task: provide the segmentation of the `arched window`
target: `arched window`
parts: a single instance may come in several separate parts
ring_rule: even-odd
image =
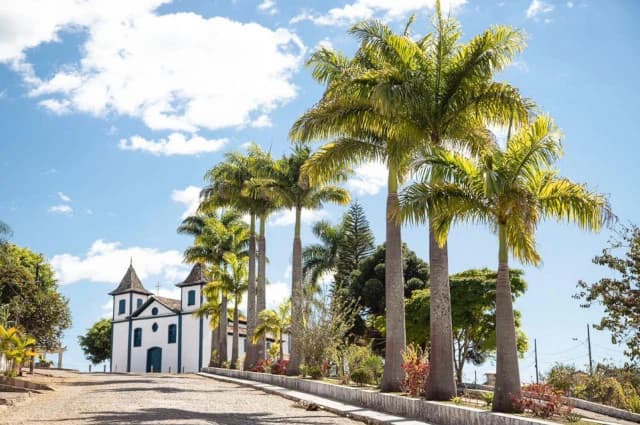
[[[158,309],[157,307],[153,307],[151,311],[151,314],[155,316],[156,315],[158,314]]]
[[[126,310],[126,299],[125,301],[124,299],[119,301],[119,306],[118,311],[120,315],[125,314]]]
[[[196,301],[196,292],[195,290],[192,290],[188,291],[188,306],[190,306],[195,305]]]
[[[176,343],[177,329],[175,324],[170,324],[168,328],[168,342],[169,344]]]
[[[136,347],[140,347],[142,344],[142,330],[141,328],[137,328],[135,329],[134,330],[134,337],[133,346]]]
[[[138,297],[136,307],[138,308],[142,305],[143,301],[140,297],[139,299]]]

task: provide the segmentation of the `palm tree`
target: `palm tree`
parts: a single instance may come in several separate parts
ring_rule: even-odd
[[[279,361],[283,360],[284,356],[284,352],[283,337],[284,333],[288,331],[291,325],[291,299],[286,299],[278,306],[277,310],[268,309],[262,310],[259,314],[261,319],[253,337],[256,341],[259,339],[265,339],[268,334],[272,334],[279,347]]]
[[[540,115],[529,125],[525,126],[509,139],[505,151],[495,146],[476,158],[457,153],[439,150],[423,160],[441,179],[417,183],[408,188],[402,197],[405,217],[413,221],[421,220],[429,213],[439,243],[443,242],[452,223],[466,221],[487,224],[497,233],[499,245],[498,271],[496,289],[496,328],[497,350],[495,395],[493,405],[493,411],[509,412],[513,410],[511,398],[520,396],[520,380],[516,344],[516,334],[509,276],[509,253],[522,262],[537,265],[541,260],[535,244],[535,231],[540,220],[549,218],[578,224],[581,228],[596,231],[613,216],[606,198],[588,190],[585,186],[559,176],[552,164],[561,156],[560,134],[549,117]]]
[[[338,261],[338,249],[342,235],[340,231],[340,226],[335,226],[326,220],[322,220],[313,224],[312,232],[316,238],[320,239],[320,243],[305,246],[302,253],[303,268],[302,266],[303,276],[306,284],[313,286],[317,286],[321,277],[327,273],[334,272],[336,269]]]
[[[285,156],[276,162],[271,187],[278,204],[285,208],[293,209],[295,216],[295,226],[292,259],[292,314],[291,355],[287,373],[293,375],[299,374],[299,368],[301,361],[301,350],[298,342],[302,331],[303,299],[301,229],[301,215],[303,209],[317,209],[327,202],[345,204],[349,202],[349,195],[347,191],[339,187],[326,184],[312,184],[307,175],[303,173],[302,168],[311,155],[311,151],[308,146],[296,145],[290,156]],[[335,175],[341,176],[342,172]]]
[[[413,17],[408,23],[403,34],[395,34],[385,25],[377,21],[368,21],[355,25],[350,31],[361,40],[360,47],[352,60],[324,48],[315,53],[310,60],[315,78],[328,85],[320,102],[294,124],[291,135],[296,140],[337,138],[319,150],[318,158],[309,164],[309,173],[316,179],[327,178],[333,171],[369,160],[383,160],[388,166],[386,282],[387,318],[387,347],[395,347],[387,355],[382,386],[384,390],[398,390],[402,376],[401,357],[405,342],[400,227],[392,216],[397,204],[397,189],[411,170],[411,160],[418,150],[431,146],[462,146],[475,151],[492,142],[489,132],[483,129],[485,123],[504,124],[508,116],[507,110],[520,121],[526,121],[527,104],[513,87],[492,81],[494,73],[502,69],[523,46],[521,33],[506,27],[494,27],[464,45],[459,44],[460,32],[456,21],[443,18],[437,1],[434,32],[414,41],[409,32]],[[453,366],[453,349],[446,244],[440,246],[430,237],[430,262],[432,266],[432,322],[431,371],[427,394],[429,399],[449,399],[456,394]]]
[[[248,259],[247,346],[245,361],[245,370],[254,365],[258,355],[258,348],[251,337],[256,326],[257,318],[256,298],[264,298],[264,288],[259,285],[256,289],[256,219],[263,215],[266,201],[259,191],[256,191],[252,181],[263,177],[272,162],[270,155],[262,151],[258,145],[252,144],[247,150],[247,154],[229,153],[225,155],[225,160],[207,172],[205,178],[208,184],[201,192],[202,201],[201,208],[205,210],[223,206],[233,208],[237,211],[246,213],[250,216]]]
[[[33,357],[37,355],[32,349],[36,342],[34,338],[27,336],[22,336],[18,330],[15,327],[7,328],[0,326],[0,353],[4,353],[6,357],[12,364],[12,372],[13,374],[22,376],[21,367],[25,360]]]
[[[193,263],[198,262],[208,265],[208,276],[212,281],[219,280],[221,271],[227,270],[224,260],[225,253],[233,253],[237,255],[246,255],[246,250],[249,239],[247,225],[243,222],[239,213],[229,210],[219,213],[215,212],[197,215],[186,218],[178,229],[178,233],[191,234],[194,238],[194,244],[186,249],[184,255],[187,262]],[[227,360],[227,327],[228,320],[227,295],[228,291],[224,286],[218,285],[218,289],[212,288],[207,288],[207,302],[203,303],[195,313],[201,317],[206,316],[210,318],[212,328],[217,328],[217,339],[212,335],[212,346],[218,348],[218,361],[220,365]],[[215,340],[218,344],[213,344]]]

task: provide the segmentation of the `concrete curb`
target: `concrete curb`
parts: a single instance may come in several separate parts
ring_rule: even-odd
[[[228,377],[201,372],[197,375],[207,378],[247,386],[297,402],[302,401],[317,404],[321,410],[325,410],[340,416],[356,420],[372,425],[430,425],[427,423],[362,408],[358,406],[350,405],[320,397],[287,389],[273,385],[246,380]]]

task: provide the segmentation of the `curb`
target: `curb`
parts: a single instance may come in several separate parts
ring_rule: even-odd
[[[333,413],[340,416],[366,423],[369,425],[391,425],[395,424],[410,425],[430,425],[428,423],[374,411],[354,405],[350,405],[321,397],[292,390],[285,388],[263,383],[257,383],[240,379],[227,377],[201,372],[196,374],[205,378],[251,387],[267,393],[279,396],[296,402],[303,401],[312,402],[318,405],[320,409]],[[337,407],[330,404],[338,404],[344,407],[343,410]]]

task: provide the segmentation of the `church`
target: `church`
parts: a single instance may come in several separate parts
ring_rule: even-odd
[[[111,372],[136,372],[187,373],[200,371],[202,367],[208,366],[211,355],[211,331],[208,317],[198,317],[193,313],[206,301],[202,289],[207,283],[202,265],[196,263],[184,281],[176,284],[180,291],[180,299],[161,297],[146,290],[131,263],[117,288],[109,293],[113,299]],[[240,322],[239,359],[243,359],[246,347],[246,323]],[[232,333],[232,322],[227,327],[227,356],[231,359]],[[267,338],[267,348],[273,343],[273,338]],[[288,352],[288,341],[284,341],[284,350]]]

